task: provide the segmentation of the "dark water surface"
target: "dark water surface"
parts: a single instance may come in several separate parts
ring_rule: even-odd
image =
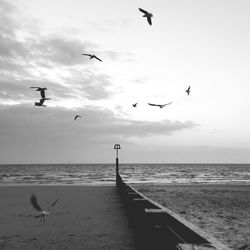
[[[120,164],[120,173],[125,181],[129,183],[170,184],[200,184],[204,183],[211,184],[250,184],[250,164]],[[79,184],[88,185],[113,184],[115,181],[115,164],[39,164],[37,165],[33,164],[31,165],[0,165],[0,185],[19,184]]]

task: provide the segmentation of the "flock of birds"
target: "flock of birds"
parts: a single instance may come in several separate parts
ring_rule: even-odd
[[[39,101],[40,102],[34,102],[35,107],[36,106],[45,107],[47,106],[43,103],[46,101],[52,99],[50,98],[46,98],[45,94],[45,90],[47,90],[47,88],[45,87],[29,87],[31,88],[35,88],[37,92],[38,90],[40,93],[41,97]],[[139,11],[143,13],[144,15],[142,16],[146,18],[149,25],[152,25],[152,20],[153,14],[141,8],[139,8]],[[82,55],[90,57],[88,58],[91,59],[95,59],[101,62],[103,61],[100,58],[93,54],[83,53]],[[160,104],[148,103],[148,105],[157,107],[162,108],[163,108],[168,105],[172,104],[172,102],[164,104]],[[188,95],[190,94],[190,86],[185,90]],[[79,118],[81,118],[81,115],[76,115],[73,120],[77,120]],[[134,103],[133,105],[132,103],[132,107],[137,107],[138,103]]]
[[[39,204],[35,195],[34,193],[30,198],[31,203],[38,213],[38,215],[34,217],[36,218],[40,218],[41,222],[45,223],[45,216],[47,216],[51,214],[51,210],[53,206],[57,203],[58,199],[53,202],[49,207],[47,210],[42,210]],[[37,106],[45,107],[47,106],[43,103],[46,101],[52,99],[46,97],[45,92],[48,89],[45,87],[29,87],[31,88],[35,88],[37,92],[38,90],[40,93],[41,98],[40,98],[39,102],[35,102],[34,105]],[[139,8],[139,11],[143,13],[143,17],[146,17],[147,21],[149,25],[152,25],[152,20],[153,14],[143,9]],[[160,104],[148,103],[148,105],[161,108],[161,109],[168,105],[172,104],[174,102],[170,102],[165,104]],[[83,53],[82,55],[87,56],[91,59],[95,59],[101,62],[103,61],[98,57],[96,55],[92,54]],[[185,91],[189,96],[191,87],[189,85],[188,87]],[[76,120],[82,116],[80,115],[75,115],[74,120]],[[132,104],[132,107],[136,108],[138,104],[139,103],[136,103]]]
[[[170,103],[162,104],[158,104],[148,103],[148,105],[157,107],[162,108],[163,108],[168,105],[172,104],[174,102],[168,102]],[[191,87],[189,85],[188,88],[184,91],[188,94],[186,95],[190,95],[191,90],[190,92]],[[138,104],[139,103],[135,103],[131,105],[133,106],[131,107],[135,107],[136,108]]]

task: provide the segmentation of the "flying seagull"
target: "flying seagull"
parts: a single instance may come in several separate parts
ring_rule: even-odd
[[[94,58],[102,62],[102,60],[95,55],[93,54],[84,54],[86,53],[82,54],[83,55],[89,56],[89,59],[93,59]]]
[[[144,14],[143,17],[146,17],[149,24],[150,25],[152,25],[152,20],[153,14],[148,12],[149,11],[144,10],[140,8],[138,9]]]
[[[76,115],[74,119],[75,121],[77,118],[81,118],[81,116],[80,115]]]
[[[185,90],[189,96],[190,92],[190,85],[187,90]]]
[[[137,104],[139,103],[135,103],[131,105],[134,107],[137,107]]]
[[[36,210],[37,210],[38,214],[38,215],[34,217],[36,218],[40,218],[43,223],[45,222],[45,216],[47,216],[51,214],[51,210],[53,206],[57,203],[58,199],[53,202],[49,207],[47,210],[42,210],[40,206],[37,201],[37,198],[35,194],[32,194],[32,196],[30,198],[31,203]]]
[[[47,90],[47,88],[35,87],[29,87],[32,88],[36,88],[36,91],[40,91],[41,97],[42,98],[46,98],[45,95],[45,90]]]
[[[169,105],[173,103],[171,102],[170,102],[166,104],[156,104],[148,103],[148,105],[152,106],[156,106],[162,108],[163,108],[167,105]]]
[[[35,106],[39,106],[46,107],[46,105],[44,105],[45,100],[49,100],[51,98],[42,98],[42,100],[41,98],[39,102],[35,102],[34,105]]]

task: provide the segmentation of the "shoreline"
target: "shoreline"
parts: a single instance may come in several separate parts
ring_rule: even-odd
[[[250,186],[250,183],[158,183],[130,182],[126,182],[125,180],[126,183],[135,187],[135,188],[139,186],[240,186]],[[71,186],[114,186],[116,185],[115,180],[114,182],[104,183],[100,182],[92,183],[65,183],[9,183],[3,184],[5,183],[0,183],[0,187],[22,186]]]
[[[77,183],[75,184],[71,184],[61,183],[63,184],[58,183],[54,184],[50,183],[46,184],[34,183],[17,183],[9,184],[11,183],[5,184],[1,184],[0,182],[0,187],[25,187],[36,186],[40,187],[45,186],[43,187],[50,186],[55,186],[76,187],[80,186],[79,187],[83,186],[81,187],[97,187],[106,186],[111,187],[115,186],[115,182],[113,183],[85,183],[81,184]]]

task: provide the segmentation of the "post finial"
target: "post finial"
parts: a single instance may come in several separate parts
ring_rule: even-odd
[[[118,150],[122,148],[121,147],[120,144],[115,144],[114,147],[115,150],[116,148],[116,156],[118,159]]]
[[[114,147],[114,149],[118,149],[116,150],[121,149],[120,144],[115,144]]]

